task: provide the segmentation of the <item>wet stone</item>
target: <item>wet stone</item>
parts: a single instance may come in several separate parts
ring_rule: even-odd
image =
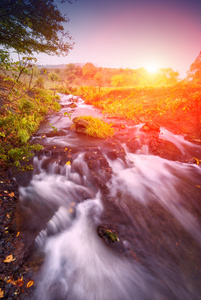
[[[160,126],[158,124],[150,123],[152,122],[147,122],[142,126],[141,131],[148,132],[154,131],[156,132],[160,132]]]
[[[120,241],[120,240],[117,234],[114,230],[109,229],[105,226],[98,226],[97,231],[98,234],[100,238],[101,238],[105,241],[103,242],[110,243],[116,243]]]

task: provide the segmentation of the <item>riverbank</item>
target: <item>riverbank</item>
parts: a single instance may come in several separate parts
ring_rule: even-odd
[[[1,169],[0,178],[0,246],[0,298],[7,299],[30,299],[30,295],[33,293],[34,285],[33,281],[32,281],[30,269],[26,267],[27,257],[26,248],[21,238],[21,235],[17,228],[16,215],[16,211],[19,199],[18,187],[15,181],[9,175],[5,170],[3,172]]]
[[[99,91],[98,89],[89,87],[83,87],[77,90],[77,93],[84,99],[86,103],[91,104],[100,109],[105,115],[119,118],[127,120],[133,120],[136,124],[139,123],[151,122],[157,124],[170,130],[176,134],[181,134],[191,141],[201,141],[201,101],[201,90],[199,85],[194,86],[194,85],[181,82],[175,85],[163,87],[156,87],[132,88],[128,87],[108,88],[103,88]]]

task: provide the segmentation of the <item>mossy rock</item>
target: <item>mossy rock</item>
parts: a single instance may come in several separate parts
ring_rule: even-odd
[[[98,234],[100,238],[101,238],[107,243],[115,243],[120,241],[120,240],[117,234],[114,230],[108,229],[107,227],[103,226],[98,226],[97,231]]]
[[[99,118],[97,118],[90,116],[80,116],[82,117],[77,117],[73,119],[73,123],[74,123],[73,129],[77,132],[81,132],[84,133],[89,136],[101,138],[105,138],[113,136],[114,130],[111,126],[113,125],[105,122]]]

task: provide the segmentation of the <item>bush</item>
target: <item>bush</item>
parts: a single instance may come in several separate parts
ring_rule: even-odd
[[[35,86],[39,88],[44,88],[44,82],[45,84],[44,78],[40,76],[40,78],[39,76],[35,82]]]
[[[59,99],[59,96],[55,96],[53,91],[43,89],[39,88],[34,88],[31,93],[27,93],[26,97],[22,94],[23,96],[18,99],[10,105],[4,105],[1,110],[0,121],[0,126],[1,130],[0,135],[0,167],[12,166],[13,165],[22,169],[20,162],[28,160],[34,155],[34,152],[37,148],[36,144],[33,146],[29,144],[29,140],[31,136],[38,128],[41,122],[47,114],[53,110],[58,111],[60,108],[60,104],[55,99]]]
[[[61,81],[61,80],[60,76],[56,73],[49,73],[48,75],[48,79],[54,81]]]

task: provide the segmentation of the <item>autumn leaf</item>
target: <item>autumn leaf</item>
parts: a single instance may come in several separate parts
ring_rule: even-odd
[[[19,278],[16,282],[16,284],[20,287],[22,287],[24,283],[23,276],[20,277],[22,278]]]
[[[200,163],[198,158],[194,157],[196,164],[199,165]]]
[[[17,232],[16,237],[18,237],[20,233],[21,232]]]
[[[15,286],[18,284],[14,281],[13,276],[13,274],[7,281],[7,283],[10,283]]]
[[[1,290],[1,287],[0,290],[0,298],[3,298],[4,296],[4,291]]]
[[[12,254],[8,256],[7,256],[3,262],[8,263],[12,262],[14,259],[13,260],[13,255]]]
[[[35,282],[31,280],[31,282],[30,280],[27,284],[27,288],[31,287],[34,283]]]
[[[68,161],[67,160],[66,165],[70,165],[71,163],[72,162]]]

